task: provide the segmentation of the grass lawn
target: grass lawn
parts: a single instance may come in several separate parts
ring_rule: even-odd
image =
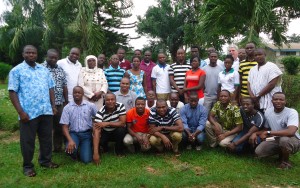
[[[276,157],[260,160],[256,159],[249,155],[238,156],[227,153],[221,148],[211,149],[205,146],[201,152],[193,151],[183,151],[181,157],[175,157],[170,153],[160,156],[151,153],[147,154],[129,154],[123,158],[119,158],[110,152],[102,156],[102,162],[100,166],[96,166],[92,164],[85,165],[79,162],[74,162],[62,153],[53,153],[53,161],[60,164],[60,168],[51,170],[45,169],[40,167],[37,162],[38,148],[38,142],[37,142],[34,162],[37,173],[37,177],[31,178],[25,177],[22,173],[22,158],[19,143],[19,135],[18,131],[11,131],[10,127],[17,126],[17,116],[15,111],[7,98],[6,85],[0,85],[0,91],[5,91],[0,100],[0,115],[1,119],[0,138],[0,187],[204,187],[300,187],[300,153],[290,157],[295,167],[290,170],[281,170],[277,169]]]

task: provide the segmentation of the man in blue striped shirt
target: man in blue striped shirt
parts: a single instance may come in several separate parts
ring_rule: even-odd
[[[111,64],[104,72],[108,83],[108,87],[109,91],[114,92],[118,91],[120,88],[120,82],[123,77],[125,73],[125,70],[120,68],[119,63],[119,59],[117,55],[115,54],[111,56]]]
[[[74,100],[67,104],[63,110],[62,116],[60,122],[63,127],[63,132],[67,140],[66,147],[66,151],[73,159],[77,160],[77,152],[80,147],[80,160],[85,163],[91,162],[92,158],[92,118],[97,112],[96,106],[92,103],[83,100],[84,93],[83,88],[79,86],[75,86],[73,90],[73,96]]]

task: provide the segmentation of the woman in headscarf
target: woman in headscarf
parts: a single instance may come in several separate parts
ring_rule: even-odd
[[[84,89],[84,99],[94,103],[97,107],[98,111],[103,105],[103,95],[106,94],[108,87],[107,81],[105,76],[103,70],[99,68],[97,68],[97,59],[94,55],[90,55],[85,58],[85,67],[82,68],[79,75],[78,84],[80,86]]]

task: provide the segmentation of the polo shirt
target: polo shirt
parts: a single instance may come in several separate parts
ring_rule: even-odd
[[[218,82],[221,86],[221,90],[227,89],[230,93],[233,93],[235,90],[235,86],[238,86],[240,81],[238,72],[231,68],[229,72],[226,72],[226,70],[223,70],[223,71],[219,73]]]
[[[123,77],[125,73],[125,70],[120,68],[118,65],[118,68],[113,68],[110,64],[109,68],[105,69],[104,73],[106,77],[108,84],[108,88],[111,92],[115,92],[119,90],[120,88],[120,84],[121,80]]]
[[[247,60],[245,61],[240,62],[239,69],[239,71],[238,71],[242,79],[241,80],[241,95],[245,97],[249,97],[251,95],[249,95],[247,86],[249,73],[250,69],[256,65],[257,65],[257,62],[253,61],[253,62]]]
[[[191,64],[186,62],[185,64],[175,63],[171,64],[169,70],[169,76],[174,76],[174,80],[179,89],[183,89],[184,85],[185,77],[187,71],[191,69]],[[177,90],[172,86],[171,85],[172,92],[177,92]]]
[[[134,92],[129,90],[127,94],[123,95],[119,89],[118,91],[114,93],[116,96],[116,98],[117,102],[122,103],[125,107],[126,111],[130,110],[130,109],[135,107],[135,101],[137,97],[137,96]]]
[[[119,62],[119,65],[121,69],[128,70],[132,68],[131,65],[130,61],[125,59],[123,59],[123,60]]]
[[[126,114],[126,122],[128,123],[132,123],[132,126],[130,127],[133,132],[135,132],[148,133],[149,129],[149,120],[150,110],[146,108],[145,109],[144,114],[141,116],[137,114],[136,109],[137,108],[131,108]]]
[[[170,93],[170,86],[169,73],[168,71],[170,66],[168,64],[162,65],[158,63],[152,70],[151,77],[151,78],[156,80],[156,93],[161,94],[165,94]]]

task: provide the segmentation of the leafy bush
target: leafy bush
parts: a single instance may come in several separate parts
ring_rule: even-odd
[[[300,75],[292,75],[284,74],[283,76],[283,80],[282,89],[286,96],[287,106],[290,107],[296,108],[300,106],[300,85]]]
[[[2,63],[0,61],[0,79],[1,81],[5,81],[8,75],[10,70],[11,70],[12,66],[8,64]]]
[[[282,64],[283,62],[284,67],[288,74],[295,75],[298,73],[298,67],[300,63],[300,57],[294,56],[287,56],[282,59]]]

